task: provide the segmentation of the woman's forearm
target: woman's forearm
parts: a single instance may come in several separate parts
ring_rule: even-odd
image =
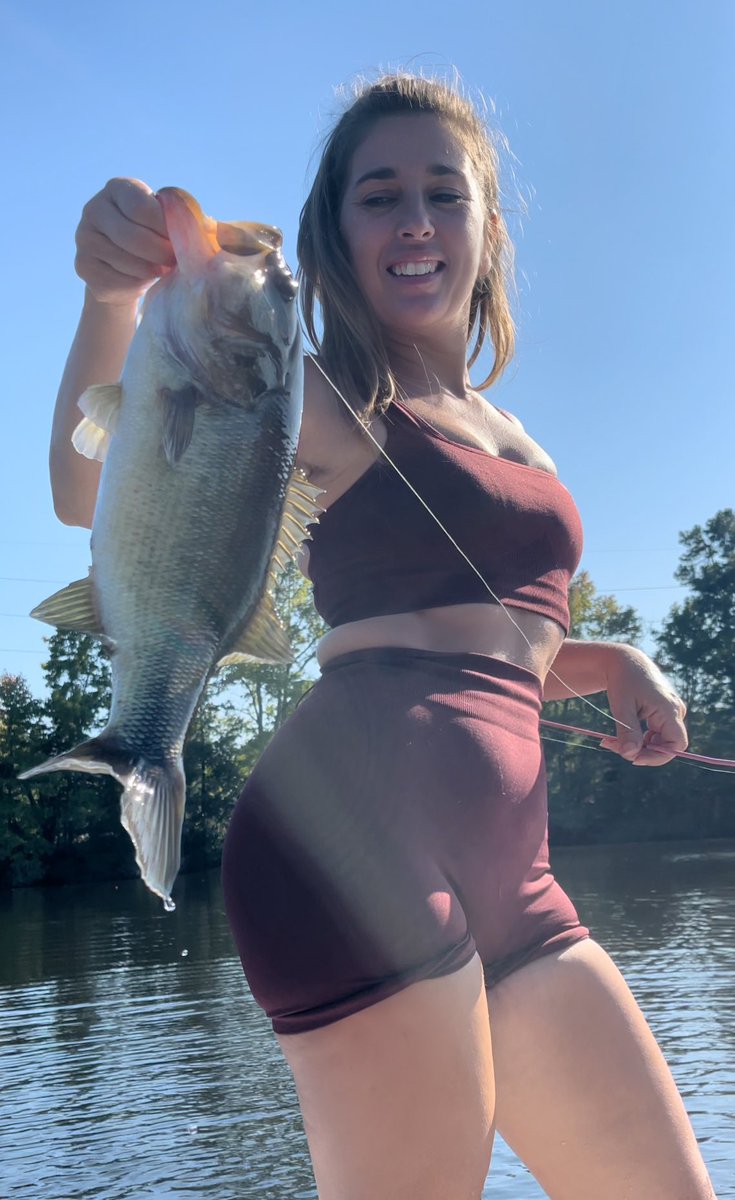
[[[635,653],[634,648],[619,643],[578,641],[566,639],[562,645],[545,680],[543,697],[545,701],[566,699],[578,694],[584,696],[607,690],[607,669],[611,658],[622,653]]]
[[[71,436],[82,417],[77,401],[85,390],[92,385],[112,383],[118,381],[136,323],[137,301],[120,305],[99,303],[87,292],[77,332],[68,357],[54,411],[49,458],[52,491],[55,511],[60,520],[66,524],[91,527],[102,464],[79,455],[71,444]]]

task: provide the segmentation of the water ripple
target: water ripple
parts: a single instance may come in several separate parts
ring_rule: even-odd
[[[216,875],[184,879],[176,915],[164,916],[136,884],[63,891],[14,893],[0,935],[0,1055],[3,1073],[3,1103],[0,1126],[0,1186],[3,1200],[215,1200],[315,1200],[316,1195],[292,1083],[267,1022],[250,997],[226,930]],[[723,848],[712,858],[702,849],[619,847],[562,853],[556,869],[601,942],[613,953],[662,1045],[683,1094],[721,1200],[731,1199],[735,1079],[735,922],[734,849]],[[500,1200],[535,1200],[543,1195],[527,1171],[499,1140],[487,1195]]]

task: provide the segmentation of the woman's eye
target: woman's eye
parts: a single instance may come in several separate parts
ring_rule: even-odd
[[[443,205],[456,206],[466,202],[466,198],[462,195],[457,193],[442,192],[432,194],[430,198],[433,203],[438,203]],[[381,194],[379,195],[372,195],[364,198],[362,202],[363,206],[376,209],[381,207],[385,207],[395,202],[399,198],[390,194]]]

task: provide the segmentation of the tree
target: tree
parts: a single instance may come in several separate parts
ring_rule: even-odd
[[[23,677],[5,674],[0,677],[0,882],[9,885],[34,881],[42,877],[51,847],[44,837],[39,812],[39,788],[18,779],[19,773],[41,757],[46,733],[43,723],[43,705],[33,698]]]
[[[638,802],[632,794],[629,779],[623,784],[623,777],[628,765],[608,752],[602,752],[585,740],[546,730],[542,727],[550,795],[550,831],[556,839],[566,841],[606,841],[635,813]],[[620,605],[612,595],[598,595],[589,574],[583,571],[570,584],[569,600],[571,621],[570,636],[579,639],[620,641],[635,644],[642,636],[642,623],[633,607]],[[596,716],[584,700],[572,699],[544,703],[542,715],[548,719],[575,726],[600,728],[604,718],[589,719]],[[597,706],[607,711],[607,696],[602,692],[588,698]]]
[[[186,815],[182,843],[182,866],[209,864],[217,861],[233,804],[242,786],[245,772],[243,749],[243,721],[232,700],[222,696],[227,687],[227,680],[216,676],[209,684],[193,721],[184,749],[184,764],[187,783]]]
[[[680,541],[685,548],[675,577],[691,589],[692,594],[681,603],[674,605],[657,638],[669,668],[674,671],[681,686],[684,699],[692,710],[708,709],[733,714],[735,710],[735,510],[720,510],[704,527],[698,525],[680,535]]]
[[[64,880],[82,873],[103,877],[111,873],[131,872],[133,865],[126,838],[119,826],[119,787],[110,776],[62,771],[43,776],[43,785],[39,793],[39,806],[43,807],[42,831],[53,850],[49,866],[49,877]],[[44,706],[47,733],[42,757],[50,757],[69,749],[98,730],[106,722],[111,696],[109,661],[99,642],[88,635],[58,629],[48,638],[49,656],[43,667],[49,694]]]
[[[681,603],[673,606],[657,637],[667,667],[675,676],[689,709],[687,723],[692,745],[696,750],[718,757],[732,757],[735,744],[735,511],[723,508],[702,527],[698,525],[679,535],[684,551],[675,577],[691,589],[691,594]],[[700,829],[706,833],[731,836],[735,831],[735,808],[732,803],[731,781],[723,774],[700,772],[696,789],[696,810]]]
[[[614,754],[598,751],[585,741],[572,738],[565,748],[547,740],[545,744],[549,780],[551,832],[560,841],[616,841],[727,836],[735,835],[735,811],[731,799],[731,780],[723,774],[706,772],[678,760],[660,769],[635,769]],[[662,652],[661,665],[674,674],[689,705],[687,723],[692,747],[704,753],[730,758],[735,740],[735,712],[732,696],[734,658],[733,617],[735,514],[727,509],[705,525],[680,535],[685,551],[676,577],[695,590],[683,605],[675,605],[656,639]],[[640,634],[640,623],[633,609],[619,607],[612,597],[597,596],[589,577],[583,573],[571,584],[572,635],[634,642]],[[544,705],[544,715],[566,724],[602,728],[584,702],[573,699]],[[589,698],[603,708],[607,708],[605,693]],[[543,739],[567,736],[542,729]]]
[[[633,607],[620,605],[613,595],[599,595],[587,571],[580,571],[571,582],[569,591],[570,627],[570,637],[593,640],[617,640],[636,645],[642,635],[642,623]]]
[[[246,664],[228,669],[225,678],[245,699],[244,727],[248,736],[244,760],[246,767],[251,768],[272,736],[313,683],[313,660],[317,642],[326,629],[313,604],[309,584],[292,563],[279,576],[275,591],[276,608],[287,629],[293,653],[293,662],[284,665]]]

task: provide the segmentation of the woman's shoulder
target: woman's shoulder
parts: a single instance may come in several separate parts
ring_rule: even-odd
[[[304,398],[302,420],[296,462],[299,467],[310,475],[333,471],[336,464],[344,460],[360,442],[360,432],[348,416],[344,404],[320,368],[318,360],[307,354],[304,359]]]

